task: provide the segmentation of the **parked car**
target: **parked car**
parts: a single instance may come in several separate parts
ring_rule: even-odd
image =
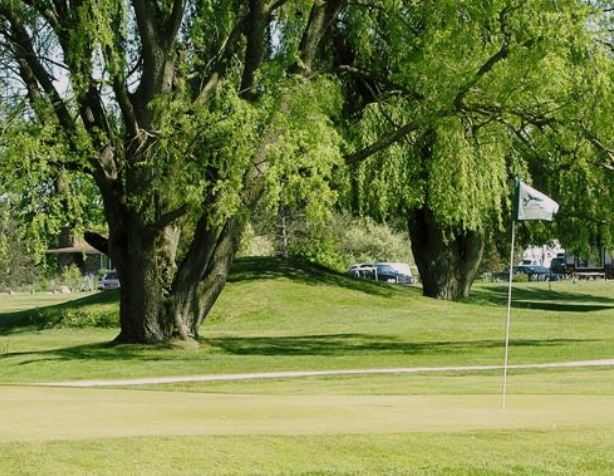
[[[366,263],[351,265],[346,272],[351,276],[363,279],[368,279],[378,281],[398,284],[409,285],[414,284],[414,280],[409,265],[402,263],[388,262],[384,263],[366,264]]]
[[[414,284],[414,280],[409,265],[402,263],[375,263],[376,273],[376,280],[392,283],[408,285]]]
[[[375,269],[374,265],[368,264],[357,264],[353,265],[348,268],[347,272],[350,276],[363,279],[368,279],[375,280]]]
[[[550,269],[553,274],[565,276],[566,272],[565,257],[556,257],[551,260]]]
[[[109,290],[116,289],[120,288],[121,284],[120,283],[119,276],[116,270],[110,270],[105,274],[100,283],[98,287],[101,290]]]

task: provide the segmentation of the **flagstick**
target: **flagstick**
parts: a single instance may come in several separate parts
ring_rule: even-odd
[[[511,320],[511,301],[512,289],[513,267],[515,236],[515,219],[512,222],[512,232],[511,245],[510,262],[509,275],[508,294],[507,311],[506,326],[505,349],[503,372],[502,401],[502,409],[506,409],[507,383],[507,372],[508,368],[509,346],[510,330]]]

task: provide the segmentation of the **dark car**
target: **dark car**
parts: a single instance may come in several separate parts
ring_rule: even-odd
[[[412,276],[410,268],[407,264],[401,263],[376,263],[375,268],[377,281],[407,285],[415,284]]]
[[[560,280],[566,278],[566,266],[564,257],[557,257],[552,259],[550,267],[551,275],[552,276],[551,280]]]
[[[358,278],[390,283],[406,285],[414,284],[414,280],[409,265],[402,263],[391,263],[359,264],[351,265],[346,272],[351,276]]]

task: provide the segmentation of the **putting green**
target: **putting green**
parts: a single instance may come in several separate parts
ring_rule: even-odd
[[[308,434],[434,432],[491,429],[539,429],[610,426],[614,423],[614,396],[543,395],[513,395],[509,397],[507,410],[501,411],[499,397],[491,395],[426,395],[398,396],[350,395],[251,395],[205,394],[115,389],[80,389],[3,386],[0,392],[0,442],[164,435],[221,435],[266,434],[295,435]]]

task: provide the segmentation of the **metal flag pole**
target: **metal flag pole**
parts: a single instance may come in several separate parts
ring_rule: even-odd
[[[506,325],[505,348],[503,371],[502,400],[502,409],[506,409],[507,383],[508,359],[509,355],[509,344],[511,320],[511,303],[512,289],[513,267],[514,254],[515,236],[515,220],[512,220],[512,231],[511,244],[510,261],[509,276],[508,291],[507,312]]]

